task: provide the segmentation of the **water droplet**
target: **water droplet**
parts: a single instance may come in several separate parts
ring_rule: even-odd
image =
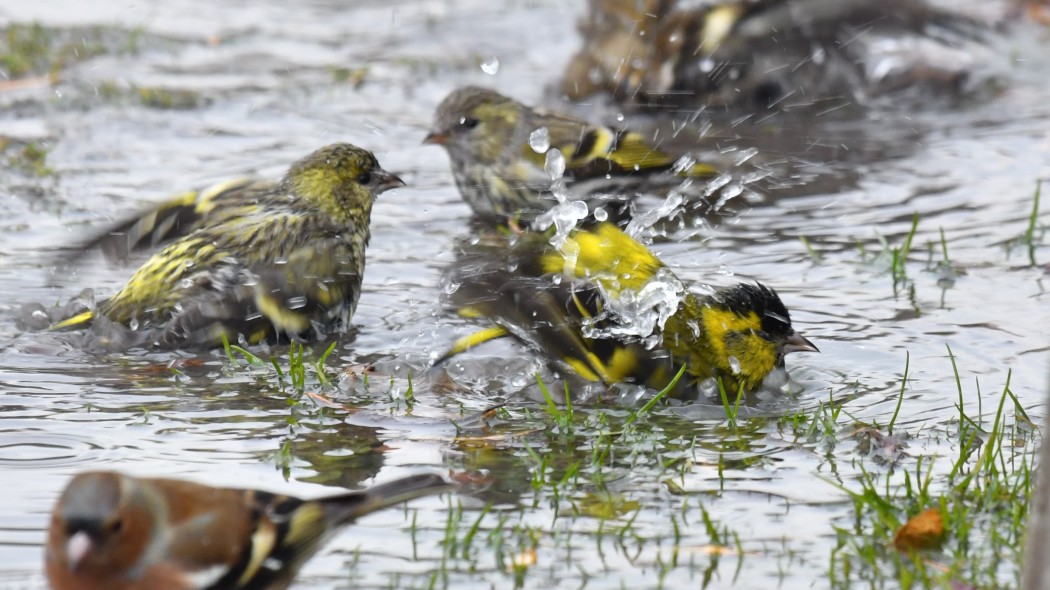
[[[734,356],[730,356],[728,360],[730,367],[734,374],[740,374],[742,370],[741,364],[739,360]]]
[[[544,169],[552,180],[556,180],[560,178],[564,175],[566,165],[564,155],[558,150],[547,150],[545,164]]]
[[[493,56],[489,58],[482,62],[480,66],[483,72],[490,75],[495,75],[499,72],[500,64],[499,59]]]
[[[550,138],[548,129],[545,127],[540,127],[530,133],[529,140],[530,147],[537,153],[546,153],[550,147]]]
[[[297,309],[301,309],[307,305],[307,299],[304,295],[290,298],[286,302],[288,308],[293,310]]]
[[[681,174],[690,170],[696,162],[696,160],[690,156],[686,155],[682,155],[673,165],[672,169],[675,174]]]
[[[738,166],[744,163],[748,160],[755,156],[760,151],[755,147],[750,147],[752,148],[745,149],[739,152],[734,163],[737,167]]]

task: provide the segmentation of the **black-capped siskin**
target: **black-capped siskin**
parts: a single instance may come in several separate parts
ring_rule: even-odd
[[[543,234],[527,233],[511,237],[513,243],[484,244],[462,254],[448,278],[452,302],[465,317],[481,318],[491,326],[457,341],[440,361],[490,340],[511,335],[560,369],[592,382],[641,384],[659,390],[667,386],[684,364],[687,376],[679,385],[677,395],[695,395],[697,383],[721,384],[730,396],[755,391],[775,368],[783,367],[786,353],[818,350],[793,328],[787,308],[773,289],[757,283],[743,283],[702,294],[683,284],[649,249],[609,222],[586,229],[577,229],[557,248]]]
[[[449,154],[454,179],[464,199],[479,218],[496,220],[521,219],[526,221],[559,203],[552,192],[560,163],[547,164],[552,155],[559,155],[564,164],[564,178],[569,194],[575,198],[585,198],[610,193],[617,195],[641,189],[659,180],[676,186],[688,177],[711,177],[715,172],[714,168],[686,157],[673,156],[661,150],[638,133],[593,124],[565,115],[535,109],[488,89],[477,87],[464,87],[454,91],[438,106],[431,131],[423,142],[443,146]]]
[[[200,348],[219,345],[223,337],[232,342],[260,343],[289,339],[314,340],[347,330],[359,298],[373,201],[380,192],[404,185],[398,177],[382,169],[371,152],[344,142],[326,146],[292,164],[285,176],[276,185],[224,193],[227,197],[190,225],[191,230],[150,257],[119,292],[88,310],[53,324],[52,329],[80,328],[95,323],[121,327],[122,342],[105,342],[110,347]],[[108,327],[105,338],[115,338]]]

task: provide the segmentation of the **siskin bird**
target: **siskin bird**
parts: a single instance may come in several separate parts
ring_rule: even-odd
[[[194,230],[178,238],[147,260],[119,292],[90,309],[52,324],[52,329],[78,328],[101,323],[106,346],[150,346],[168,348],[217,346],[225,338],[252,344],[289,338],[308,340],[347,330],[360,294],[373,201],[380,192],[404,185],[398,177],[382,169],[371,152],[349,144],[333,144],[318,150],[294,163],[282,180],[269,189],[257,188],[227,194],[228,199],[206,215]]]
[[[85,472],[74,477],[61,494],[51,516],[45,556],[46,575],[53,590],[280,590],[288,587],[304,562],[310,558],[333,533],[364,515],[415,498],[452,489],[440,476],[432,474],[415,475],[375,486],[369,489],[310,500],[250,489],[217,488],[181,480],[136,478],[113,471]]]
[[[733,118],[760,109],[815,107],[822,112],[850,104],[870,104],[878,97],[887,97],[886,106],[898,106],[909,98],[925,105],[933,95],[950,99],[982,88],[973,80],[991,56],[982,40],[987,29],[967,17],[927,5],[923,0],[733,0],[703,4],[673,0],[590,0],[590,13],[581,24],[584,46],[570,62],[563,78],[562,91],[574,101],[603,90],[623,102],[647,106],[712,107],[729,108]]]
[[[553,246],[545,234],[518,234],[515,244],[487,244],[463,256],[449,277],[452,301],[465,317],[483,317],[495,325],[458,340],[439,362],[489,340],[511,335],[546,358],[553,366],[592,382],[641,384],[657,390],[666,387],[684,364],[687,378],[680,383],[675,395],[684,396],[702,382],[717,386],[718,380],[730,396],[755,391],[774,368],[783,367],[786,353],[819,350],[792,327],[789,312],[774,290],[760,284],[738,284],[701,295],[686,286],[646,247],[609,222],[572,232],[560,247]]]
[[[442,101],[436,112],[432,128],[423,143],[440,145],[448,151],[455,182],[464,199],[478,217],[498,220],[519,219],[526,221],[556,205],[558,201],[552,193],[561,174],[559,158],[564,164],[563,178],[570,194],[577,198],[593,197],[603,193],[622,193],[654,183],[658,174],[678,185],[687,177],[705,178],[715,174],[714,168],[686,157],[671,156],[648,142],[641,134],[592,124],[564,115],[534,109],[493,91],[477,87],[464,87],[454,91]]]

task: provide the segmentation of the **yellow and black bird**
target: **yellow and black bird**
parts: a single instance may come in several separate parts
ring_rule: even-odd
[[[45,571],[53,590],[282,590],[288,587],[303,564],[338,530],[366,514],[419,497],[449,491],[453,487],[437,474],[420,474],[381,484],[368,489],[309,500],[252,489],[218,488],[176,479],[138,478],[112,471],[96,471],[77,474],[61,493],[52,514],[46,546]]]
[[[283,179],[272,186],[249,184],[235,190],[217,193],[221,198],[203,202],[210,207],[184,225],[150,223],[117,248],[134,248],[145,235],[151,240],[175,239],[146,261],[119,292],[92,308],[52,324],[54,331],[102,324],[99,330],[109,347],[203,348],[219,345],[224,337],[232,342],[260,343],[288,339],[311,340],[346,331],[359,299],[373,202],[380,192],[404,185],[398,177],[382,169],[371,152],[349,144],[332,144],[294,162]],[[143,218],[126,224],[133,229]]]
[[[665,153],[638,133],[593,124],[566,115],[534,109],[489,89],[477,87],[463,87],[452,92],[438,107],[431,130],[423,142],[443,146],[449,154],[454,178],[461,195],[479,218],[500,220],[515,219],[526,221],[556,205],[555,182],[564,179],[569,197],[584,200],[622,194],[661,184],[676,186],[688,178],[707,178],[716,174],[713,166]]]
[[[463,253],[448,277],[452,302],[465,317],[481,318],[493,325],[457,341],[439,362],[487,341],[509,335],[527,346],[559,369],[596,383],[635,383],[659,390],[666,387],[684,364],[687,377],[680,383],[675,395],[695,397],[699,383],[720,384],[731,397],[757,390],[774,368],[783,367],[786,353],[819,350],[793,328],[788,310],[774,290],[760,284],[739,284],[700,294],[685,285],[646,247],[609,222],[588,228],[574,230],[561,245],[553,246],[546,234],[526,233],[511,237],[512,243],[482,243]]]

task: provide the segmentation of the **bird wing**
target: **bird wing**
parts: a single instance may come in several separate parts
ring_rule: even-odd
[[[246,177],[239,177],[215,184],[203,189],[184,192],[173,196],[131,217],[123,219],[102,231],[83,240],[77,249],[64,259],[67,264],[75,262],[96,248],[100,249],[108,260],[124,262],[135,252],[160,246],[186,235],[199,228],[201,221],[207,218],[210,223],[218,223],[225,217],[242,214],[245,207],[250,207],[262,195],[272,191],[275,185],[272,181]]]
[[[587,125],[580,121],[544,112],[529,123],[537,128],[546,127],[552,148],[561,151],[566,163],[565,174],[576,179],[600,177],[608,175],[618,176],[674,169],[679,158],[661,150],[636,132],[613,129],[608,127]],[[715,167],[702,163],[683,164],[682,170],[674,170],[675,174],[685,177],[708,177],[716,174]],[[524,156],[538,166],[543,167],[546,158],[545,154],[537,152],[527,143],[523,149]]]
[[[359,295],[362,276],[363,254],[341,237],[332,236],[297,246],[275,263],[270,260],[249,265],[227,259],[214,275],[227,278],[201,283],[197,292],[188,294],[179,300],[179,310],[166,325],[160,341],[165,344],[214,345],[225,335],[231,341],[242,335],[250,345],[275,337],[304,337],[344,331],[349,323]]]

